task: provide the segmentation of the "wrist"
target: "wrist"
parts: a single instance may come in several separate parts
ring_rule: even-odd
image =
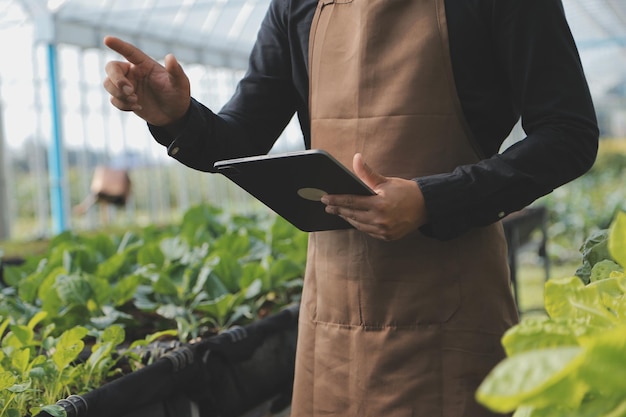
[[[189,105],[183,115],[175,120],[160,127],[166,131],[170,136],[174,137],[178,136],[184,129],[188,121],[191,105]]]

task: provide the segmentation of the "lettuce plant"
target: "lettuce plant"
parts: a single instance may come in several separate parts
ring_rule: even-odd
[[[626,417],[626,273],[626,212],[619,212],[608,230],[594,235],[583,246],[583,266],[576,275],[547,281],[545,287],[545,308],[548,316],[525,319],[506,333],[501,341],[508,355],[485,379],[476,393],[477,400],[492,410],[503,413],[515,411],[514,417]]]

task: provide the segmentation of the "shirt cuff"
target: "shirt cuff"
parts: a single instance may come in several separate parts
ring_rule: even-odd
[[[198,153],[198,144],[199,138],[205,138],[211,135],[212,131],[212,124],[207,121],[203,111],[206,110],[199,102],[192,98],[189,108],[183,119],[174,127],[173,126],[165,127],[148,124],[148,128],[156,141],[167,148],[168,155],[187,165],[190,162],[196,161],[200,156]]]
[[[451,173],[437,174],[414,179],[418,184],[424,197],[425,204],[428,215],[428,222],[420,228],[421,232],[429,237],[441,240],[448,240],[458,237],[472,228],[486,226],[501,220],[516,208],[503,206],[496,195],[490,194],[487,187],[479,186],[460,173],[456,171]]]

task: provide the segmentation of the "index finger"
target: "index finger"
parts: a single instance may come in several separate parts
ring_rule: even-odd
[[[376,196],[367,196],[344,194],[327,194],[322,197],[321,201],[325,204],[329,206],[334,206],[340,208],[345,208],[353,210],[365,211],[369,211],[372,207],[374,202],[371,198]]]
[[[121,55],[132,64],[139,65],[148,60],[151,60],[151,58],[141,50],[135,46],[116,37],[110,36],[106,36],[104,39],[104,44],[109,48],[117,52]]]

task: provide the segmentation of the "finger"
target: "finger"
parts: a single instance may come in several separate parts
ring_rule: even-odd
[[[164,62],[166,70],[170,76],[172,80],[172,85],[177,88],[185,88],[187,78],[182,67],[173,54],[168,54],[165,58]]]
[[[110,100],[111,104],[120,110],[125,111],[134,111],[141,110],[141,107],[136,104],[132,103],[130,103],[127,101],[119,99],[115,97],[111,96]]]
[[[113,50],[121,55],[127,60],[133,64],[140,65],[147,61],[153,60],[146,54],[141,50],[133,45],[120,39],[116,37],[110,36],[106,36],[104,39],[104,44],[109,48]]]
[[[336,194],[338,195],[327,194],[320,200],[328,207],[334,210],[340,210],[342,214],[346,211],[350,212],[353,211],[369,211],[372,207],[372,202],[371,200],[372,196],[364,196],[348,195]]]
[[[325,211],[330,214],[338,215],[346,219],[365,224],[369,224],[372,223],[372,217],[370,212],[366,210],[361,210],[352,208],[348,208],[339,206],[334,206],[330,205],[325,207]]]
[[[357,176],[367,184],[370,188],[374,189],[387,180],[387,178],[380,174],[374,171],[370,166],[366,164],[361,154],[360,153],[356,153],[353,158],[353,168]]]
[[[119,76],[117,81],[113,80],[117,77],[113,75],[106,77],[103,82],[103,86],[108,93],[112,96],[122,99],[124,99],[131,95],[134,95],[133,89],[129,84],[131,83],[123,77],[120,80]]]
[[[107,77],[104,82],[105,89],[112,95],[117,97],[128,96],[135,93],[134,92],[133,84],[126,76],[130,69],[130,64],[126,62],[114,61],[109,61],[105,66],[105,70]]]
[[[385,241],[389,241],[395,239],[390,234],[382,230],[377,226],[359,221],[356,216],[339,216],[341,217],[350,224],[356,229],[369,235],[374,238]]]
[[[136,94],[132,93],[132,88],[130,88],[126,85],[122,88],[120,88],[116,85],[115,85],[111,79],[107,77],[104,81],[103,85],[105,89],[111,96],[111,103],[116,107],[122,110],[141,110],[141,107],[138,103],[138,98]],[[126,93],[130,92],[130,94]]]

